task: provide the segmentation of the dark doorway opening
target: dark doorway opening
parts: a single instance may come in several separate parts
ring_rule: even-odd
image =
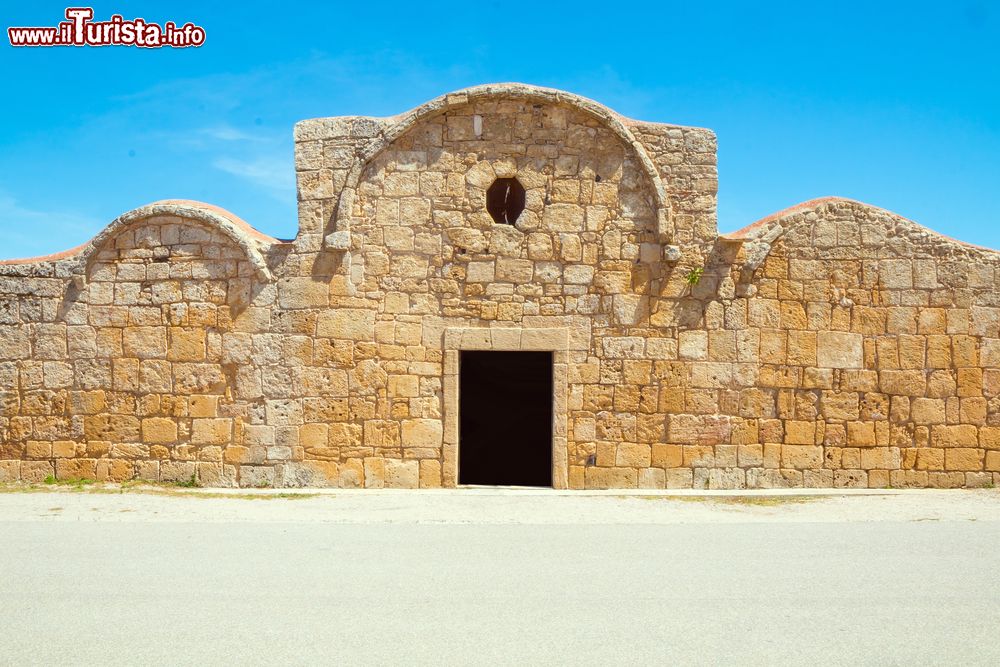
[[[460,359],[460,397],[459,484],[552,487],[552,455],[553,361],[551,352],[516,352],[462,351]]]

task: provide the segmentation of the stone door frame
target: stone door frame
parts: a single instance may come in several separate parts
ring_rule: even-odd
[[[490,328],[447,328],[444,333],[443,436],[443,461],[444,479],[449,481],[448,486],[457,486],[458,477],[460,388],[459,382],[460,351],[547,351],[553,354],[552,451],[552,484],[555,489],[568,489],[567,411],[568,399],[568,352],[569,330],[565,328],[494,327]]]

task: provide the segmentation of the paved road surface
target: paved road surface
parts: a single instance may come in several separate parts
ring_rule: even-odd
[[[611,495],[579,496],[478,490],[442,493],[341,493],[303,499],[202,498],[60,492],[0,494],[0,664],[696,664],[1000,664],[1000,495],[997,491],[875,495],[751,501]]]

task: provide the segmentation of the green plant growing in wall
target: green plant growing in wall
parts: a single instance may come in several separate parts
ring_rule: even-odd
[[[198,488],[200,485],[194,474],[192,474],[189,480],[179,480],[175,482],[176,486],[183,488]]]
[[[689,286],[696,286],[699,282],[705,270],[701,267],[697,267],[690,270],[685,276],[686,281]]]

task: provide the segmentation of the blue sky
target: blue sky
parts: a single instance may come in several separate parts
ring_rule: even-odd
[[[3,38],[0,54],[3,89],[0,126],[0,259],[64,250],[89,239],[121,212],[160,198],[190,198],[221,205],[274,236],[293,237],[296,229],[292,127],[298,119],[323,116],[397,114],[447,91],[486,82],[518,81],[566,89],[595,99],[628,116],[647,120],[710,127],[719,134],[719,230],[730,231],[797,202],[825,195],[847,196],[893,210],[937,231],[978,244],[1000,249],[1000,3],[968,0],[945,3],[793,3],[631,2],[626,4],[477,2],[445,3],[153,3],[121,1],[94,5],[97,20],[117,13],[158,23],[191,21],[207,29],[207,44],[197,49],[76,48],[12,49]],[[54,25],[63,18],[64,3],[2,1],[5,25]]]

